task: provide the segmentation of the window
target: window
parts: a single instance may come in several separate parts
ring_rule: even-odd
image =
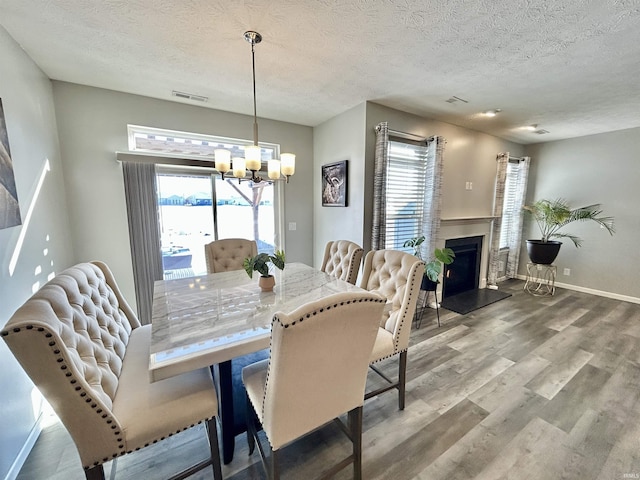
[[[386,240],[384,248],[411,251],[413,250],[403,248],[404,242],[413,237],[421,235],[424,230],[425,216],[425,195],[427,180],[427,156],[428,150],[426,146],[389,140],[389,158],[387,170],[386,213]]]
[[[231,238],[245,238],[257,240],[259,252],[272,253],[275,248],[284,248],[280,241],[284,237],[281,231],[280,183],[244,181],[240,184],[237,179],[223,179],[209,168],[172,165],[165,157],[156,166],[157,198],[164,278],[173,278],[205,274],[206,268],[204,245],[216,239]],[[213,153],[216,148],[225,148],[232,151],[232,155],[243,155],[244,147],[253,143],[248,141],[162,130],[143,127],[129,126],[130,149],[140,152],[185,158],[197,157],[202,160],[213,160]],[[279,154],[279,145],[261,144],[263,164]]]
[[[517,207],[521,194],[518,190],[519,163],[516,161],[509,160],[507,167],[504,198],[503,205],[502,220],[500,234],[500,249],[509,248],[509,239],[510,233],[515,226],[517,218],[520,214]]]

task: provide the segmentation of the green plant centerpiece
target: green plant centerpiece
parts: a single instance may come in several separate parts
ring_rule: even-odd
[[[425,263],[425,270],[422,283],[422,290],[435,290],[435,285],[439,283],[439,276],[442,272],[443,266],[453,263],[455,256],[455,252],[450,248],[445,247],[441,249],[437,247],[433,252],[429,261]],[[404,242],[403,247],[413,249],[413,254],[422,260],[424,260],[422,256],[422,245],[426,238],[422,235],[410,239]],[[430,281],[433,285],[428,285]]]
[[[266,253],[260,253],[253,257],[247,257],[243,262],[243,266],[249,277],[253,279],[253,273],[257,271],[260,275],[259,285],[263,291],[272,291],[275,284],[275,278],[270,273],[270,264],[282,271],[285,267],[285,254],[283,250],[276,250],[272,256]]]
[[[615,233],[614,217],[604,216],[600,203],[577,208],[571,208],[566,200],[562,198],[553,200],[541,199],[529,206],[524,206],[524,211],[533,217],[541,233],[541,239],[527,240],[527,249],[531,262],[539,264],[551,264],[559,252],[562,242],[552,239],[561,238],[569,238],[578,249],[582,244],[582,239],[573,234],[562,231],[559,231],[572,222],[591,221],[595,222],[608,231],[611,236]]]

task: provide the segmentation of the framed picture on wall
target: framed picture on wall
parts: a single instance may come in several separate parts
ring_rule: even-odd
[[[328,164],[322,166],[322,206],[347,207],[347,202],[348,169],[347,168],[348,162],[345,160],[339,162]]]
[[[0,229],[21,225],[21,218],[11,155],[9,145],[8,134],[6,125],[2,99],[0,99]]]

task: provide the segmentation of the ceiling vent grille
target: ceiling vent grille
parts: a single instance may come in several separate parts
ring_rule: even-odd
[[[193,94],[177,91],[173,90],[175,91],[172,91],[172,96],[173,96],[184,99],[196,101],[201,102],[206,102],[208,101],[208,97]]]
[[[460,101],[464,103],[470,103],[466,100],[456,96],[453,96],[446,100],[447,103],[452,103],[450,104],[456,103]]]
[[[534,133],[541,135],[549,133],[549,131],[542,129],[538,129],[537,131],[536,129]]]

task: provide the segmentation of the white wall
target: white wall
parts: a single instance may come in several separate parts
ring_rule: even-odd
[[[363,231],[365,197],[365,172],[365,143],[364,138],[365,116],[365,104],[363,103],[325,122],[314,129],[314,177],[313,192],[314,214],[314,265],[319,268],[321,264],[325,246],[328,241],[339,239],[350,240],[360,245],[364,244]],[[342,160],[348,160],[347,207],[323,207],[321,200],[321,165]]]
[[[38,287],[46,282],[49,276],[66,268],[73,262],[73,244],[66,210],[65,189],[60,158],[51,85],[48,79],[4,30],[0,26],[0,57],[2,61],[2,77],[0,83],[0,95],[4,109],[23,225],[0,230],[0,327],[4,326],[12,314]],[[2,424],[0,431],[0,478],[13,478],[24,459],[19,457],[22,448],[30,439],[35,440],[35,424],[39,411],[32,385],[4,342],[0,341],[0,417]],[[42,187],[37,188],[43,175]]]
[[[128,151],[127,124],[133,124],[182,131],[246,139],[252,139],[253,117],[184,104],[73,84],[54,81],[53,88],[61,149],[63,156],[72,235],[76,246],[76,261],[100,259],[111,267],[123,292],[130,302],[135,302],[125,200],[121,165],[115,161],[115,151]],[[312,262],[313,215],[312,196],[313,154],[312,150],[313,132],[311,128],[282,122],[259,119],[260,141],[281,144],[281,151],[296,153],[296,172],[284,189],[285,209],[285,229],[289,222],[296,222],[297,230],[284,232],[287,261]]]
[[[577,250],[569,240],[564,241],[555,264],[558,268],[557,282],[587,291],[640,301],[640,283],[636,281],[640,255],[638,244],[640,237],[640,222],[636,208],[640,203],[640,128],[613,132],[528,146],[525,153],[532,157],[527,203],[544,198],[552,199],[562,197],[575,207],[601,202],[606,215],[615,217],[617,233],[612,237],[592,222],[571,224],[566,231],[577,235],[583,239],[583,246]],[[539,238],[539,232],[531,220],[525,224],[524,238]],[[527,255],[523,248],[519,272],[525,276]],[[562,274],[565,268],[570,268],[570,277]]]

